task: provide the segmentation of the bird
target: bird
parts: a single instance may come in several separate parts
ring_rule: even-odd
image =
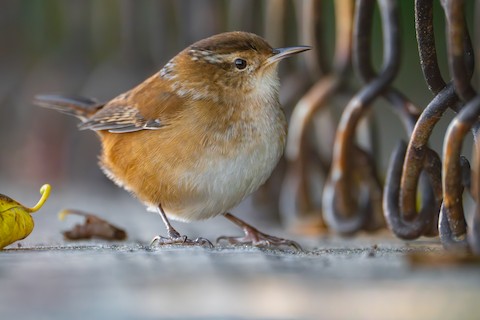
[[[167,236],[156,236],[152,242],[161,245],[189,244],[214,246],[205,238],[191,239],[179,233],[171,224],[170,220],[190,222],[222,215],[242,228],[245,233],[244,237],[220,237],[217,241],[224,240],[233,245],[276,246],[300,247],[297,242],[265,234],[232,214],[230,210],[265,183],[278,163],[284,151],[287,132],[287,121],[279,100],[278,63],[285,58],[309,50],[309,46],[274,48],[262,37],[249,32],[235,31],[217,34],[191,44],[166,63],[160,70],[135,87],[102,104],[93,99],[72,95],[41,94],[34,97],[34,104],[75,116],[80,119],[79,130],[94,130],[100,139],[102,148],[99,165],[108,178],[131,193],[149,208],[159,212],[167,231]]]

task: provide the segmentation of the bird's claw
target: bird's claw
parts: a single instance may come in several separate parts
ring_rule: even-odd
[[[241,237],[234,237],[222,236],[217,239],[216,243],[218,244],[223,241],[224,241],[231,245],[238,246],[245,245],[257,247],[265,247],[269,248],[274,247],[278,248],[283,247],[287,247],[292,248],[300,252],[304,251],[302,247],[296,242],[291,240],[280,238],[263,233],[255,229],[250,230],[245,230],[245,236]]]
[[[173,237],[172,236],[168,237],[159,236],[159,235],[154,237],[150,243],[150,246],[156,245],[159,246],[170,245],[193,246],[199,246],[211,248],[214,248],[214,246],[208,239],[204,238],[198,238],[194,240],[188,238],[185,235],[181,236],[180,235]]]
[[[213,246],[212,242],[205,238],[200,237],[191,242],[195,243],[193,244],[196,245],[201,245],[199,246],[207,247],[212,249],[214,248],[214,244]]]

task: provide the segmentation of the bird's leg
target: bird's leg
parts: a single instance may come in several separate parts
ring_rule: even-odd
[[[231,221],[243,229],[245,236],[241,237],[230,237],[222,236],[217,239],[217,244],[221,241],[226,241],[230,244],[235,245],[251,245],[259,247],[283,247],[281,246],[291,247],[299,251],[303,251],[300,245],[296,242],[291,240],[280,238],[266,234],[262,232],[240,219],[229,213],[225,213],[224,215],[227,219]]]
[[[161,205],[157,206],[157,210],[163,221],[167,230],[168,237],[164,237],[159,235],[152,240],[150,245],[156,244],[159,245],[173,245],[177,244],[182,245],[194,245],[205,246],[213,248],[213,244],[207,239],[203,238],[198,238],[194,240],[189,239],[184,234],[183,236],[172,226],[167,217]]]

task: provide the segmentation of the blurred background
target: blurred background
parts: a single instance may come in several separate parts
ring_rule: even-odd
[[[11,194],[10,190],[36,190],[42,183],[50,182],[55,190],[72,190],[80,187],[96,193],[108,192],[120,197],[130,197],[127,193],[113,185],[101,172],[97,165],[100,144],[93,132],[78,132],[77,119],[33,106],[31,102],[34,95],[42,93],[73,93],[106,101],[129,89],[160,69],[171,57],[188,45],[202,38],[225,31],[240,30],[254,32],[266,38],[272,46],[317,45],[315,17],[321,16],[322,47],[283,63],[280,72],[282,85],[281,100],[289,116],[295,104],[322,75],[316,60],[320,49],[328,65],[332,58],[335,42],[334,1],[288,0],[61,0],[30,1],[26,0],[3,0],[0,5],[0,133],[0,193]],[[415,36],[413,1],[399,1],[402,28],[401,65],[393,86],[399,89],[422,110],[432,98],[421,73]],[[407,137],[399,121],[384,101],[378,100],[374,105],[372,117],[380,174],[383,178],[389,156],[396,142]],[[448,79],[448,69],[446,60],[443,11],[435,0],[435,29],[440,66],[444,75]],[[270,182],[256,197],[268,205],[266,217],[278,220],[279,184]],[[372,60],[377,69],[382,66],[382,40],[378,9],[375,10],[373,31]],[[433,132],[432,148],[440,152],[446,126],[452,118],[453,112],[448,112]],[[336,101],[332,106],[332,128],[335,128],[338,116],[348,100],[344,98]],[[349,87],[356,91],[362,86],[353,72],[349,70]],[[467,21],[471,29],[473,22],[473,1],[467,1]],[[286,163],[282,163],[273,178],[277,183],[282,181]]]
[[[159,70],[175,54],[195,41],[220,32],[238,30],[253,32],[265,37],[272,46],[312,45],[315,49],[280,64],[281,101],[289,118],[298,102],[334,70],[336,40],[340,36],[337,20],[352,21],[351,14],[338,15],[334,7],[346,0],[0,0],[0,192],[30,206],[38,201],[40,185],[49,182],[52,186],[52,194],[42,209],[34,215],[35,228],[31,235],[2,252],[0,267],[0,313],[2,318],[53,319],[115,318],[122,319],[158,319],[160,314],[169,314],[168,319],[224,319],[218,314],[235,315],[226,319],[474,319],[478,318],[479,289],[478,260],[428,262],[431,253],[445,255],[438,239],[420,239],[414,242],[395,239],[391,232],[342,238],[326,234],[321,222],[321,194],[330,163],[334,133],[345,105],[364,85],[348,62],[345,71],[345,82],[308,126],[308,143],[300,149],[302,156],[309,161],[310,203],[308,208],[300,206],[298,185],[287,183],[289,174],[299,175],[292,163],[283,159],[269,182],[232,212],[270,233],[294,239],[311,252],[294,254],[242,248],[238,250],[150,249],[147,245],[156,234],[166,234],[158,215],[147,213],[143,205],[106,178],[97,166],[100,144],[94,132],[77,130],[78,119],[32,105],[33,96],[43,93],[79,94],[106,101],[131,88]],[[392,85],[423,110],[433,97],[426,84],[420,66],[415,34],[414,1],[398,1],[401,28],[400,67]],[[389,158],[398,140],[409,138],[393,109],[384,99],[376,99],[366,125],[358,131],[376,159],[379,178],[383,183]],[[57,220],[57,213],[64,208],[73,208],[96,214],[127,231],[129,242],[108,244],[101,240],[67,243],[61,232],[82,219]],[[178,231],[192,238],[200,236],[213,240],[222,235],[240,235],[241,231],[225,219],[218,217],[209,221],[186,224],[173,222]],[[445,16],[438,0],[433,7],[435,36],[440,69],[445,80],[449,81],[445,36]],[[383,46],[380,10],[376,7],[373,17],[371,60],[377,71],[382,67]],[[433,132],[429,145],[441,155],[446,128],[455,115],[448,109]],[[469,30],[479,30],[473,0],[467,0],[465,13]],[[471,159],[472,138],[467,135],[463,154]],[[414,264],[409,253],[416,253],[425,262]],[[479,32],[471,32],[473,39],[479,39]],[[474,80],[479,89],[477,74]]]

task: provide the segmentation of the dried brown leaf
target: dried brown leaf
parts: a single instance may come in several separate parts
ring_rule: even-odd
[[[122,229],[95,215],[83,212],[78,210],[67,209],[60,212],[59,217],[63,220],[66,215],[71,214],[79,215],[85,217],[85,221],[84,224],[76,224],[72,229],[63,232],[65,238],[69,240],[78,240],[95,238],[113,241],[118,240],[125,240],[127,237],[127,233]]]

